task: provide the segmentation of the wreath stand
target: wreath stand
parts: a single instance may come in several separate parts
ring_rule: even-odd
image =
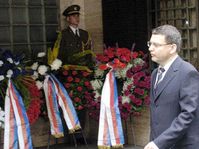
[[[124,120],[125,128],[125,135],[127,145],[128,143],[128,128],[130,128],[130,134],[132,135],[133,139],[134,147],[138,146],[136,145],[135,136],[135,131],[133,125],[133,119],[130,115],[130,127],[128,127],[128,120]]]
[[[81,134],[82,139],[83,138],[85,146],[86,146],[86,149],[88,149],[88,144],[86,138],[82,129],[80,129],[76,131],[75,132],[70,134],[68,133],[67,135],[73,136],[72,137],[74,144],[75,148],[79,147],[78,146],[77,139],[76,138],[76,134]],[[50,147],[50,140],[51,136],[50,138],[51,134],[50,129],[49,130],[48,140],[47,149],[51,148]],[[55,138],[55,143],[57,146],[58,142],[58,138]]]
[[[72,137],[75,148],[79,147],[78,146],[76,135],[79,134],[80,134],[83,139],[84,143],[86,147],[86,149],[88,149],[88,144],[82,128],[79,128],[81,129],[74,131],[76,132],[71,133],[70,134],[68,130],[67,133],[65,130],[69,129],[68,128],[65,123],[65,121],[63,117],[62,112],[61,113],[61,118],[63,123],[64,131],[64,136],[67,136]],[[47,149],[51,148],[50,147],[50,143],[51,135],[50,126],[49,128],[48,140]],[[56,146],[58,143],[58,139],[60,138],[55,138],[55,142]]]

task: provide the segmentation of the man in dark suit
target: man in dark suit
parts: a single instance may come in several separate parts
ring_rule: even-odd
[[[199,102],[199,74],[197,70],[189,63],[180,58],[178,54],[180,50],[182,41],[180,32],[173,26],[169,25],[164,25],[154,29],[152,32],[152,35],[148,43],[149,49],[151,56],[151,60],[159,64],[159,67],[152,72],[151,85],[151,91],[150,95],[151,101],[150,105],[151,119],[151,125],[150,142],[143,149],[199,149],[199,107],[198,109]]]
[[[67,23],[68,21],[68,27],[62,31],[62,37],[59,51],[58,58],[62,60],[63,64],[68,64],[83,65],[87,65],[87,63],[91,61],[91,57],[89,56],[90,57],[87,56],[83,58],[77,60],[77,59],[74,55],[85,50],[91,50],[91,41],[88,32],[82,29],[78,28],[79,23],[80,19],[79,14],[80,16],[80,6],[78,5],[72,5],[65,9],[65,10],[63,13],[63,14],[66,18]]]

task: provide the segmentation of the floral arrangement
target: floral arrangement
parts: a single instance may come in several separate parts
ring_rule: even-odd
[[[52,64],[48,64],[45,60],[46,53],[45,52],[41,52],[37,54],[37,58],[33,61],[32,60],[32,65],[30,67],[33,72],[32,77],[31,75],[32,79],[37,83],[35,83],[37,88],[41,93],[40,100],[41,98],[42,103],[40,107],[41,112],[40,116],[46,119],[47,117],[47,110],[45,97],[43,89],[44,82],[46,75],[52,74],[56,74],[59,69],[60,69],[62,65],[62,61],[58,59],[54,59],[51,63]],[[37,107],[37,104],[35,103],[32,104],[36,107]],[[31,110],[27,112],[35,112]]]
[[[37,119],[39,117],[40,111],[41,100],[40,99],[40,92],[37,88],[35,82],[31,77],[32,71],[26,68],[27,63],[28,63],[25,59],[25,55],[21,54],[17,55],[18,54],[14,55],[10,50],[2,50],[1,48],[0,53],[1,53],[0,62],[0,106],[3,112],[4,106],[4,100],[6,92],[7,85],[8,79],[12,79],[16,87],[20,93],[23,99],[24,105],[25,105],[30,124],[34,123]]]
[[[97,58],[98,63],[94,73],[94,77],[95,79],[91,81],[94,90],[95,96],[95,100],[90,101],[90,111],[89,115],[94,118],[98,118],[99,114],[101,94],[101,92],[104,80],[109,68],[112,67],[114,70],[117,82],[118,89],[119,107],[122,119],[127,119],[131,115],[140,115],[142,110],[145,106],[149,104],[149,99],[150,79],[149,72],[148,72],[146,60],[147,56],[141,51],[132,51],[126,48],[106,48],[102,54],[98,54],[96,60]]]

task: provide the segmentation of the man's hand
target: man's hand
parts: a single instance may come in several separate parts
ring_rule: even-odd
[[[143,148],[146,149],[159,149],[154,142],[150,142]]]

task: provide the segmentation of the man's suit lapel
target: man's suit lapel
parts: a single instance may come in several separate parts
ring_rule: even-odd
[[[162,81],[158,84],[158,88],[156,92],[155,94],[154,92],[154,103],[158,98],[158,97],[169,83],[175,78],[176,74],[176,73],[178,70],[181,59],[181,58],[178,57],[173,63],[170,67],[168,71],[166,73]]]

